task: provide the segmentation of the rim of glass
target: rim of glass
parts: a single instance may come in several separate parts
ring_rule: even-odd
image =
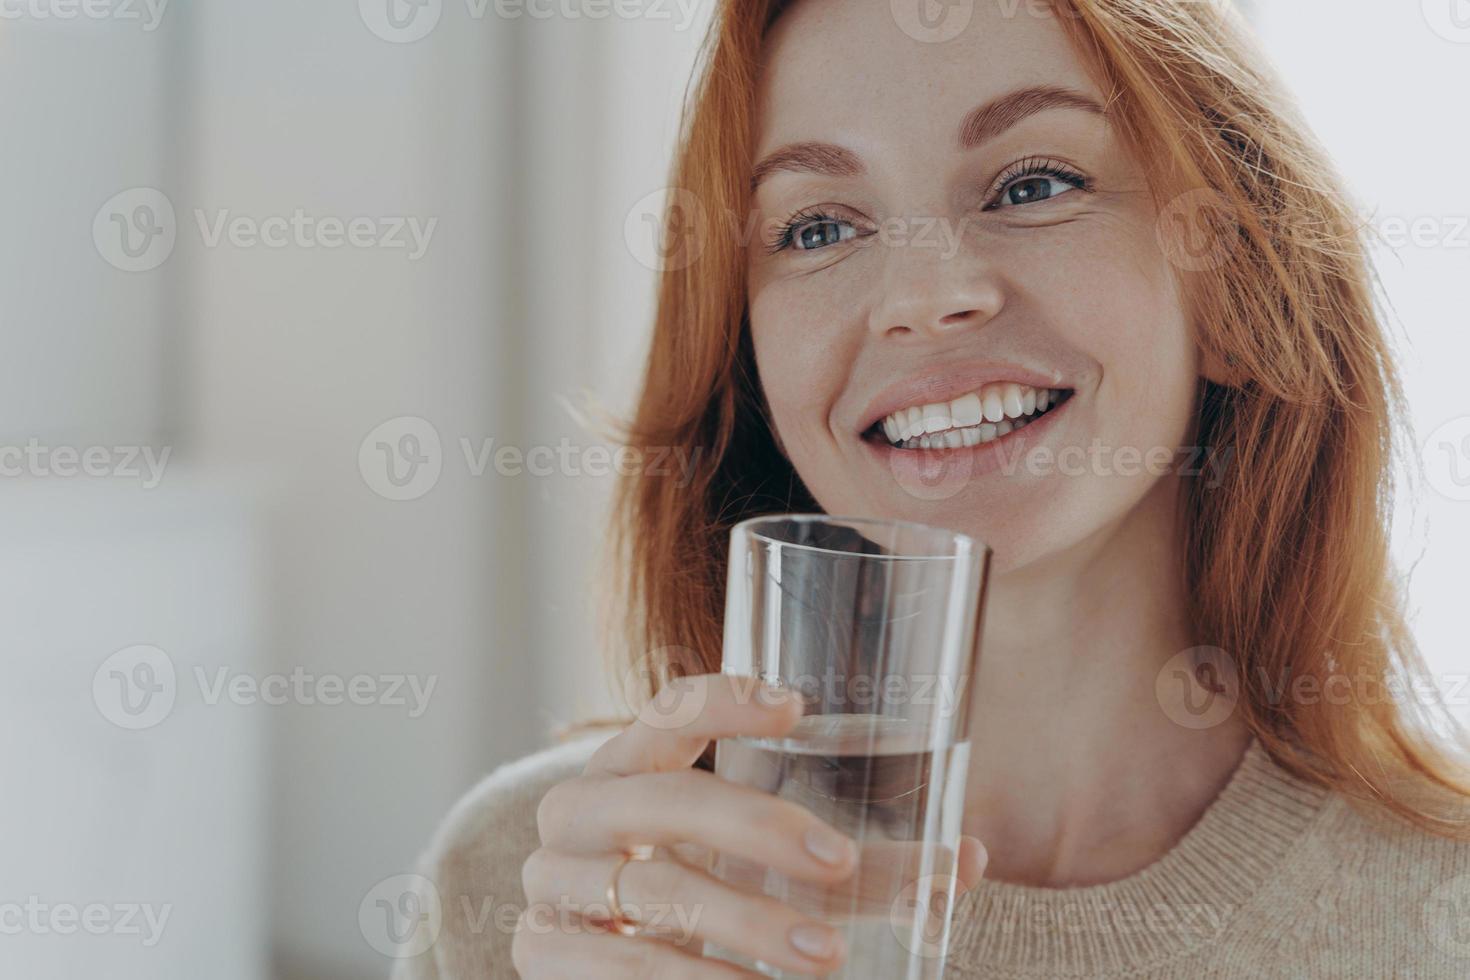
[[[987,553],[991,550],[984,542],[968,534],[942,527],[909,520],[805,513],[781,513],[764,515],[744,519],[732,527],[732,534],[738,532],[782,548],[847,558],[875,561],[905,561],[968,560]],[[786,541],[760,532],[759,525],[775,523],[825,523],[907,529],[928,535],[948,537],[955,545],[953,551],[945,554],[897,554],[877,555]]]

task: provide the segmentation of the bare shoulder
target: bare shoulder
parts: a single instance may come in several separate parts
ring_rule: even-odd
[[[524,861],[540,845],[536,822],[537,807],[550,786],[580,774],[596,748],[614,732],[606,729],[541,751],[498,767],[464,795],[447,814],[418,864],[419,905],[427,912],[423,927],[430,933],[406,948],[428,948],[419,955],[398,961],[394,980],[475,980],[516,976],[509,957],[514,925],[525,904],[520,874]]]

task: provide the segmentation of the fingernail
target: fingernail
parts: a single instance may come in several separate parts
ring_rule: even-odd
[[[827,960],[836,954],[839,938],[836,931],[827,926],[812,924],[804,924],[792,928],[789,934],[790,944],[798,951],[811,959]]]
[[[854,854],[854,844],[849,838],[835,831],[821,827],[814,827],[805,833],[805,843],[808,850],[814,857],[826,864],[837,866],[845,864]]]

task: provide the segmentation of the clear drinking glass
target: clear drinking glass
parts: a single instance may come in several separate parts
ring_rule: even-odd
[[[787,737],[722,739],[717,745],[716,770],[720,776],[800,803],[858,841],[860,867],[846,883],[820,888],[744,860],[717,854],[713,872],[736,887],[774,897],[842,929],[849,949],[846,965],[831,977],[930,980],[943,976],[967,769],[971,684],[976,667],[990,548],[966,535],[913,523],[807,515],[780,515],[743,521],[731,530],[722,672],[759,679],[801,692],[805,716]],[[705,951],[775,978],[790,974],[712,945]]]

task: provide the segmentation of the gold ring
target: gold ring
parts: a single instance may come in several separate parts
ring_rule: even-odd
[[[619,898],[618,882],[621,871],[631,861],[647,861],[653,859],[655,848],[649,845],[637,845],[624,851],[622,856],[614,868],[610,877],[606,894],[610,917],[609,926],[622,936],[629,937],[638,935],[642,924],[624,915]]]

